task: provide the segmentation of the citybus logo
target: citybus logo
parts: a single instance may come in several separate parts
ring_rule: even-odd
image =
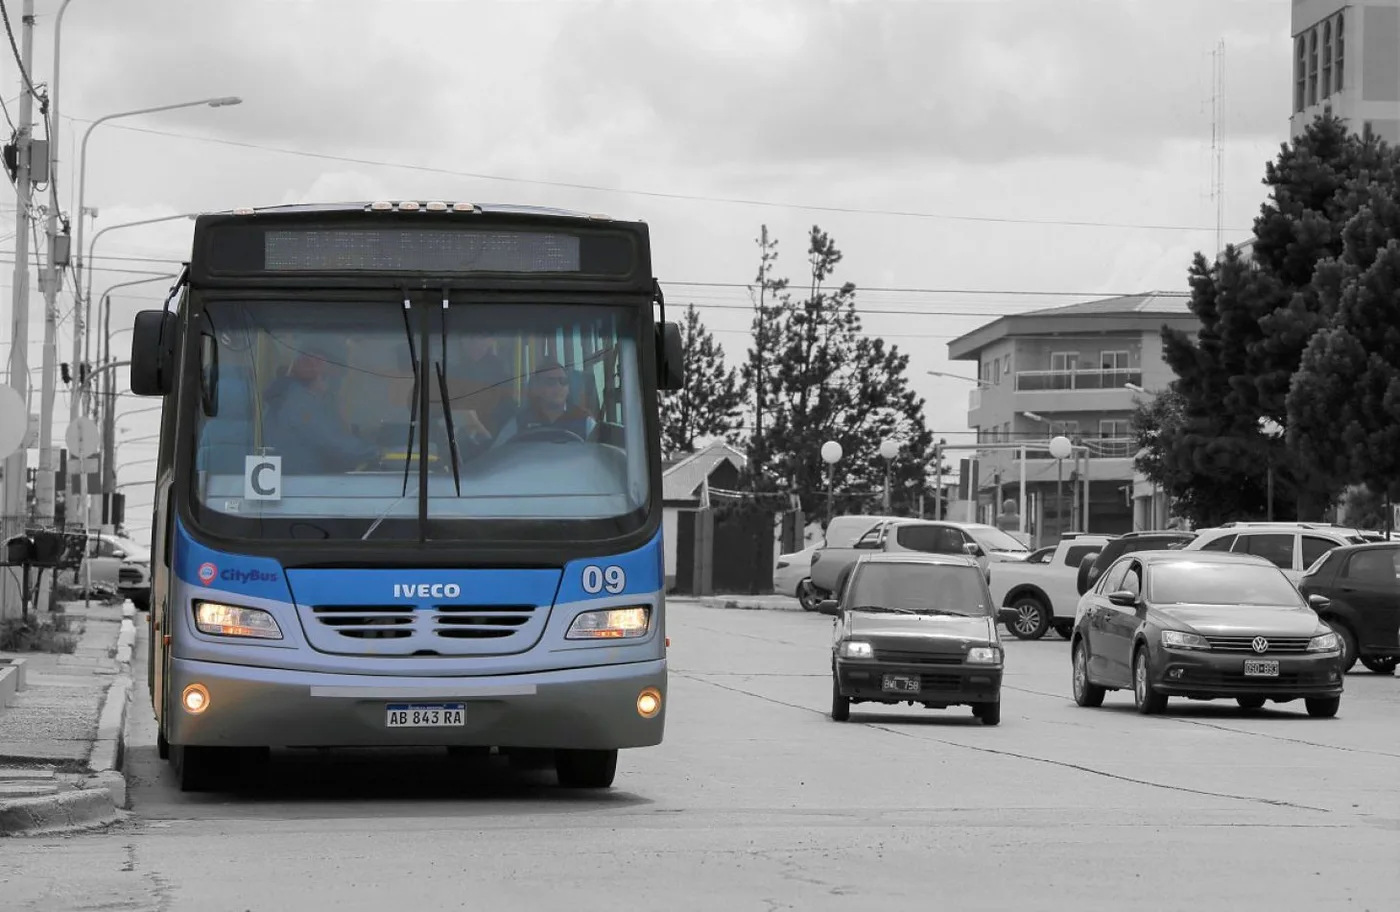
[[[222,581],[242,583],[255,582],[276,582],[279,578],[276,573],[257,570],[235,570],[225,570],[219,575]]]
[[[218,569],[216,565],[211,562],[204,562],[198,569],[197,574],[200,581],[206,585],[212,582],[216,577],[218,573]]]
[[[461,590],[460,585],[453,583],[445,584],[394,584],[393,590],[395,598],[456,598],[460,596]]]

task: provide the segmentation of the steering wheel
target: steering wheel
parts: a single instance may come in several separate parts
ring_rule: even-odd
[[[565,443],[586,443],[585,439],[576,433],[565,428],[554,426],[545,426],[521,431],[508,438],[505,442],[510,443],[533,440],[544,442]]]

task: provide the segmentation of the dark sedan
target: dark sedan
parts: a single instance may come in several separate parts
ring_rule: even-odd
[[[832,719],[848,721],[851,703],[911,704],[940,709],[955,705],[968,705],[985,726],[999,724],[1003,657],[991,595],[978,562],[970,557],[916,553],[884,553],[864,557],[857,563],[839,601],[824,600],[817,610],[837,617],[832,648]]]
[[[1364,666],[1378,674],[1393,674],[1400,660],[1400,542],[1338,547],[1326,553],[1301,578],[1299,588],[1306,595],[1321,595],[1328,600],[1317,612],[1341,638],[1343,671],[1349,670],[1359,657]]]
[[[1257,709],[1270,700],[1280,703],[1303,699],[1309,716],[1332,717],[1338,712],[1343,687],[1342,655],[1338,638],[1279,568],[1263,558],[1238,553],[1194,551],[1150,551],[1126,555],[1110,566],[1087,597],[1071,639],[1074,697],[1079,706],[1100,707],[1108,690],[1133,689],[1135,707],[1144,715],[1163,712],[1170,696],[1202,700],[1233,698],[1244,709]],[[1314,595],[1311,603],[1320,607],[1326,600]]]

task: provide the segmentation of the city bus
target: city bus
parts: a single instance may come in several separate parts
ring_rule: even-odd
[[[275,748],[442,747],[457,755],[490,752],[546,760],[566,788],[608,788],[614,780],[619,749],[658,745],[664,733],[667,687],[658,394],[683,384],[681,335],[653,275],[647,224],[550,209],[436,201],[381,201],[360,205],[300,205],[203,214],[195,222],[191,254],[163,307],[135,318],[130,374],[134,394],[163,397],[153,525],[149,673],[160,757],[170,761],[182,790],[232,789]]]

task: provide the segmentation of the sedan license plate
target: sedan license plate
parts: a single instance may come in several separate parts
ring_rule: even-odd
[[[920,688],[920,678],[916,676],[894,675],[883,675],[883,690],[894,692],[918,692]]]
[[[439,704],[413,704],[401,703],[387,705],[386,727],[405,727],[412,728],[465,726],[465,703]]]
[[[1275,660],[1245,660],[1244,665],[1244,677],[1279,677],[1279,662]]]

